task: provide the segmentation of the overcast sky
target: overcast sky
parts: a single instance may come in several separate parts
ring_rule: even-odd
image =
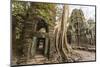
[[[95,7],[93,6],[86,6],[80,5],[82,6],[78,5],[69,5],[69,13],[70,11],[69,17],[71,14],[73,9],[82,9],[83,12],[86,20],[91,19],[93,19],[95,22]],[[62,8],[62,5],[57,5],[61,8]]]
[[[83,12],[86,19],[86,20],[90,18],[94,19],[95,22],[95,7],[93,6],[85,6],[73,5],[68,6],[70,7],[69,10],[70,8],[70,13],[71,13],[73,9],[77,8],[78,9],[82,9]]]

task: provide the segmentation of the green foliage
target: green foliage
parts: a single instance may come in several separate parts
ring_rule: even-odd
[[[38,16],[45,19],[49,25],[50,23],[51,27],[54,23],[55,17],[55,11],[56,13],[55,8],[55,4],[51,4],[41,3],[31,3],[31,9],[34,9],[32,11],[34,16]]]
[[[15,30],[14,30],[16,33],[16,39],[20,39],[21,31],[22,33],[23,22],[24,22],[27,15],[27,12],[29,8],[28,2],[25,2],[14,0],[12,2],[12,20],[14,20],[13,22],[11,23],[15,24]],[[13,19],[17,19],[15,20]]]
[[[72,33],[74,33],[76,35],[79,33],[77,32],[81,33],[81,29],[82,31],[84,27],[85,29],[84,25],[85,19],[83,11],[80,9],[74,9],[71,14],[69,21],[70,23],[70,27],[72,31]]]
[[[31,2],[19,1],[13,0],[12,3],[12,16],[13,16],[18,20],[12,23],[16,23],[16,27],[15,25],[16,29],[15,32],[16,30],[16,38],[20,38],[20,37],[22,30],[23,25],[24,27],[24,22],[26,22],[28,20],[33,21],[33,18],[36,17],[40,17],[44,19],[49,25],[54,26],[55,22],[54,24],[55,20],[56,10],[55,6],[57,6],[55,4],[51,4],[41,3]]]
[[[79,38],[79,40],[84,40],[85,39],[87,42],[89,42],[89,40],[94,40],[95,39],[95,23],[93,19],[90,19],[86,21],[85,17],[84,17],[84,14],[83,11],[81,9],[74,9],[71,14],[69,22],[70,22],[69,30],[71,31],[72,35],[77,36],[77,38]],[[77,36],[78,35],[78,36]]]
[[[12,2],[12,15],[17,16],[19,14],[25,16],[28,9],[27,6],[28,6],[26,2],[13,1]]]
[[[92,34],[93,38],[95,35],[95,24],[94,20],[90,19],[88,20],[87,21],[87,28],[86,32],[88,36]]]

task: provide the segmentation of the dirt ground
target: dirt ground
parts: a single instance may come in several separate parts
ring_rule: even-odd
[[[92,61],[96,60],[95,57],[95,52],[86,51],[82,50],[74,50],[78,53],[81,54],[82,58],[80,61]]]
[[[80,58],[82,59],[77,61],[94,61],[95,59],[95,52],[86,51],[82,50],[73,50],[76,52],[80,54],[82,58]],[[40,64],[49,63],[53,63],[51,61],[47,60],[47,58],[42,55],[38,55],[40,54],[37,55],[32,59],[27,62],[27,64]]]
[[[80,54],[81,55],[81,59],[77,61],[95,61],[96,60],[95,57],[95,52],[94,51],[90,51],[80,50],[73,50],[76,52]],[[47,58],[40,54],[36,54],[38,55],[35,55],[35,57],[31,59],[30,58],[27,62],[27,64],[38,64],[51,63],[55,63],[51,61],[47,59]],[[14,61],[16,60],[12,61],[14,65],[16,65],[16,61]]]

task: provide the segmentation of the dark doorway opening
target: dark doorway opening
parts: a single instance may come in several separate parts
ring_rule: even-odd
[[[36,50],[37,54],[40,54],[44,55],[45,45],[45,38],[39,38],[41,37],[37,38],[37,43]]]

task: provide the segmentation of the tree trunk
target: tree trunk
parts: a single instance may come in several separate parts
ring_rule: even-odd
[[[69,11],[68,5],[64,5],[63,8],[62,20],[60,22],[55,28],[54,30],[55,36],[55,44],[57,52],[59,56],[60,62],[71,62],[76,61],[80,59],[81,58],[80,54],[77,53],[73,51],[71,47],[69,45],[67,41],[67,32],[69,25],[68,19]],[[77,60],[76,59],[77,57]]]
[[[67,35],[66,37],[67,33],[66,33],[69,23],[67,21],[69,12],[68,11],[68,6],[66,4],[64,7],[63,5],[63,10],[62,19],[58,26],[55,30],[56,46],[56,47],[59,57],[60,55],[60,59],[62,59],[62,60],[66,58],[67,56],[67,52],[71,51],[70,50],[70,49],[67,42]]]

